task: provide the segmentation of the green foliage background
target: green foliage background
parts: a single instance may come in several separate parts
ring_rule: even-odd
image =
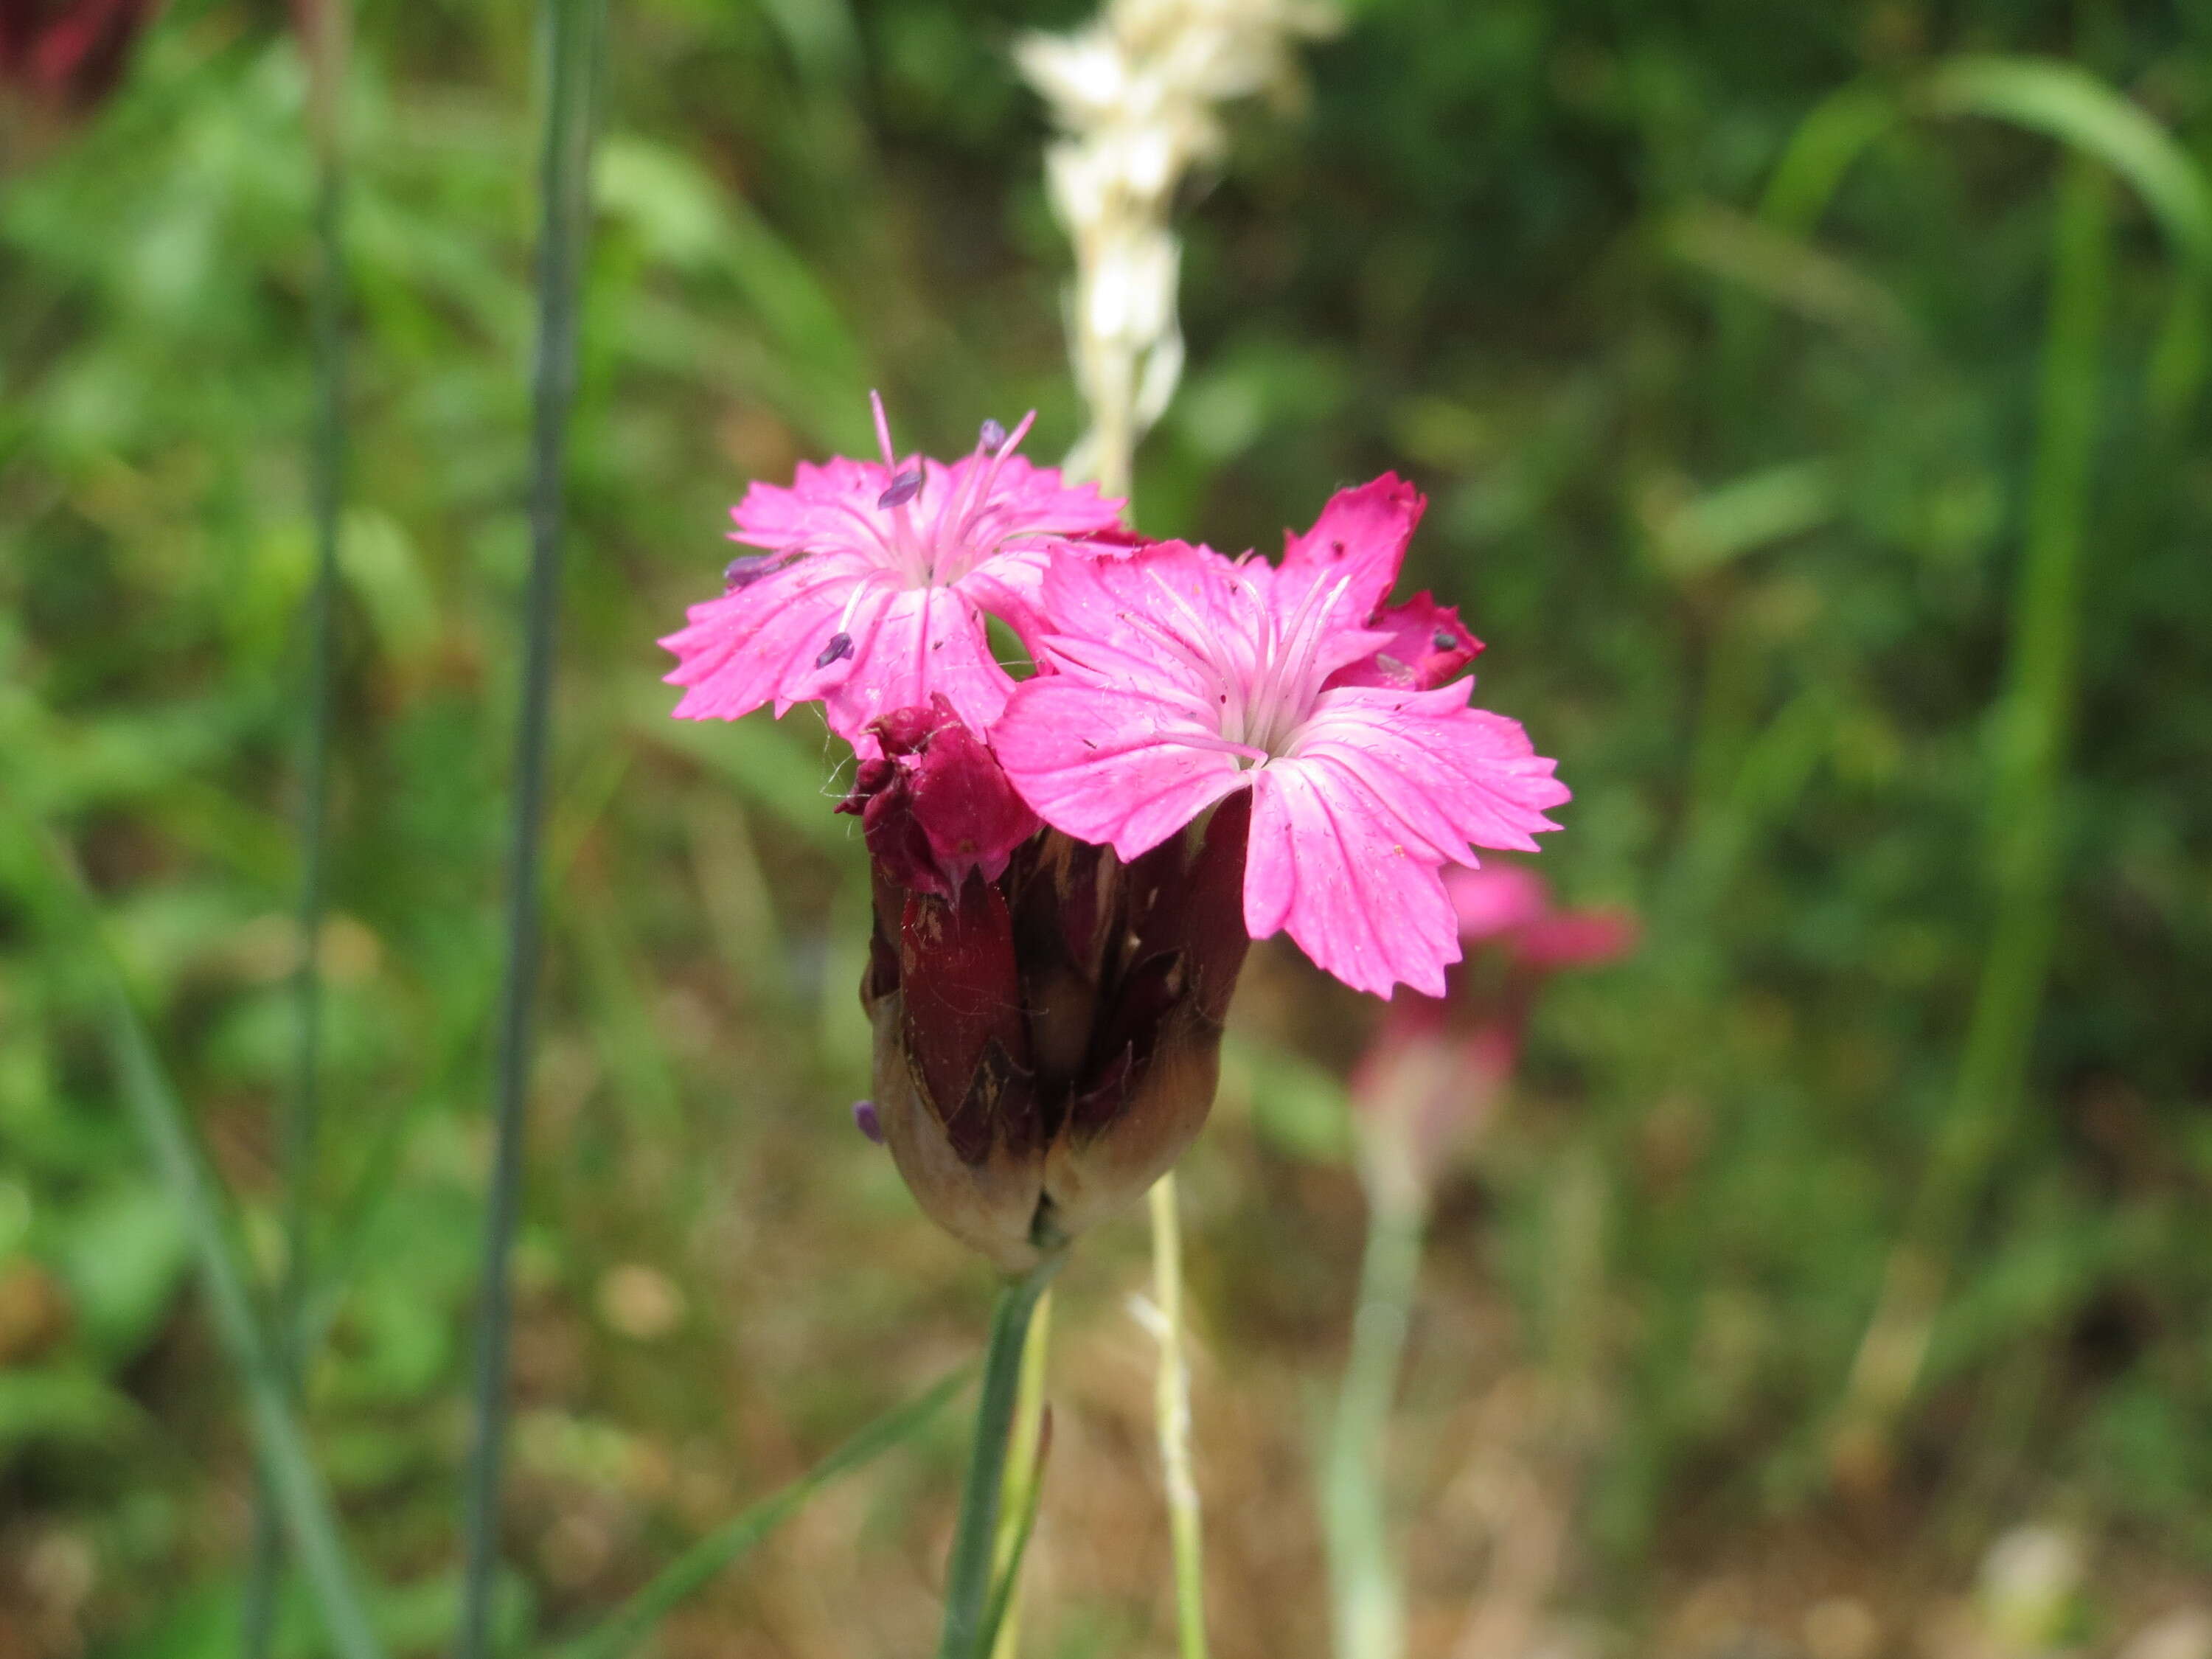
[[[1234,150],[1188,209],[1189,376],[1139,463],[1140,526],[1268,547],[1338,485],[1389,466],[1431,497],[1408,578],[1454,600],[1489,643],[1483,697],[1523,719],[1577,798],[1542,860],[1573,899],[1643,911],[1647,939],[1619,969],[1560,985],[1542,1009],[1523,1096],[1445,1194],[1407,1410],[1410,1510],[1436,1503],[1452,1402],[1484,1364],[1454,1310],[1510,1310],[1510,1342],[1589,1406],[1571,1596],[1618,1632],[1652,1629],[1682,1577],[1781,1527],[1894,1550],[1900,1583],[1960,1582],[1995,1530],[2060,1511],[2124,1559],[2186,1572],[2212,1565],[2212,479],[2202,276],[2212,260],[2212,10],[2200,5],[1372,0],[1310,55],[1304,99],[1241,112]],[[844,1103],[866,1086],[857,842],[829,811],[836,758],[818,725],[676,726],[654,636],[717,586],[724,512],[750,478],[867,441],[864,395],[880,386],[902,437],[945,453],[985,416],[1040,409],[1036,453],[1075,435],[1058,329],[1065,253],[1040,190],[1044,135],[1006,47],[1085,9],[952,0],[659,0],[617,7],[587,291],[557,722],[548,1000],[525,1238],[511,1626],[572,1629],[710,1523],[915,1390],[974,1341],[985,1277],[914,1214]],[[177,0],[150,29],[122,89],[75,131],[0,158],[0,1651],[230,1651],[249,1468],[234,1390],[185,1280],[185,1243],[96,1037],[100,972],[31,824],[58,830],[88,869],[254,1258],[273,1276],[281,1201],[271,1117],[286,1079],[301,667],[312,165],[304,71],[276,8]],[[529,9],[370,5],[360,19],[349,237],[356,286],[325,1097],[331,1123],[307,1417],[402,1648],[441,1640],[450,1620],[455,1468],[485,1149],[532,321],[534,104]],[[1315,1653],[1297,1378],[1341,1356],[1358,1189],[1342,1164],[1337,1085],[1375,1011],[1283,953],[1263,957],[1218,1120],[1190,1164],[1194,1293],[1224,1411],[1214,1453],[1232,1516],[1250,1457],[1286,1459],[1265,1513],[1227,1521],[1220,1651]],[[1943,1231],[1949,1295],[1924,1382],[1878,1468],[1838,1471],[1826,1429],[1954,1094],[1984,953],[2009,902],[2004,718],[2045,691],[2075,708],[2049,821],[2027,815],[2056,894],[2050,990]],[[820,1538],[723,1588],[717,1652],[891,1652],[931,1581],[959,1435],[948,1421]],[[2082,144],[2117,164],[2086,371],[2048,385],[2057,180]],[[2015,581],[2039,511],[2078,534],[2080,658],[2004,703]],[[1074,1571],[1038,1630],[1068,1654],[1161,1646],[1146,1583]],[[1065,1325],[1111,1325],[1141,1230],[1102,1237],[1063,1290]],[[1973,54],[2070,66],[1998,120],[1942,87]],[[38,1611],[58,1539],[90,1564],[56,1635]],[[2088,434],[2077,503],[2037,447],[2055,419]]]

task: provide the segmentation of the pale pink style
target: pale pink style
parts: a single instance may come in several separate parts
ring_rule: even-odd
[[[801,463],[790,488],[756,482],[732,511],[734,541],[764,550],[732,562],[722,596],[690,607],[688,627],[660,641],[680,659],[667,681],[685,688],[676,717],[735,719],[770,702],[779,718],[795,703],[820,698],[832,729],[866,747],[866,727],[881,716],[945,696],[969,727],[985,731],[1001,712],[1014,683],[991,653],[984,614],[996,614],[1027,641],[1040,631],[1035,599],[1050,548],[1061,538],[1117,533],[1121,505],[1014,453],[1033,416],[1010,434],[988,422],[974,453],[948,465],[928,458],[895,456],[880,400],[873,398],[881,463],[837,458],[818,466]]]
[[[1129,555],[1054,558],[1043,584],[1042,673],[1018,688],[991,739],[1016,788],[1048,823],[1132,860],[1238,789],[1254,791],[1243,898],[1247,929],[1255,939],[1285,929],[1317,964],[1352,986],[1387,996],[1397,983],[1439,996],[1446,965],[1460,958],[1457,918],[1439,873],[1449,864],[1474,865],[1474,846],[1534,850],[1547,809],[1569,797],[1516,721],[1468,706],[1473,680],[1437,685],[1477,648],[1453,615],[1422,598],[1395,611],[1384,605],[1424,502],[1410,486],[1390,476],[1335,497],[1310,532],[1291,540],[1280,567],[1178,543],[1157,544]],[[1418,661],[1406,658],[1407,624],[1428,629]]]

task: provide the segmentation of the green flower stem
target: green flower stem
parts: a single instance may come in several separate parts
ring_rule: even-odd
[[[1041,1297],[1066,1258],[1063,1251],[1054,1250],[1023,1277],[1007,1281],[1000,1289],[987,1347],[975,1435],[947,1572],[946,1601],[938,1659],[981,1659],[1001,1501],[1028,1330]]]
[[[1200,1502],[1192,1469],[1188,1374],[1182,1341],[1182,1265],[1176,1185],[1171,1170],[1153,1185],[1149,1196],[1154,1245],[1154,1291],[1159,1321],[1160,1358],[1156,1382],[1157,1426],[1169,1512],[1175,1576],[1180,1659],[1205,1659],[1206,1653]]]
[[[1037,1508],[1042,1483],[1046,1378],[1050,1340],[1052,1300],[1048,1288],[1040,1297],[1025,1341],[993,1568],[1000,1587],[995,1600],[1001,1605],[989,1626],[992,1659],[1013,1659],[1018,1651],[1020,1620],[1019,1568]]]
[[[1369,1182],[1370,1218],[1349,1353],[1328,1447],[1322,1506],[1338,1659],[1398,1659],[1404,1650],[1405,1625],[1402,1596],[1388,1533],[1382,1482],[1388,1425],[1398,1388],[1424,1243],[1426,1208],[1412,1184],[1376,1178]]]
[[[511,1315],[508,1260],[518,1218],[540,923],[541,852],[559,580],[566,430],[575,379],[580,284],[587,222],[592,92],[605,0],[547,0],[543,14],[547,33],[549,103],[542,161],[542,222],[538,258],[538,321],[534,369],[530,514],[532,555],[524,605],[525,648],[508,865],[507,944],[498,1033],[494,1164],[486,1213],[474,1401],[474,1437],[465,1480],[465,1571],[458,1651],[463,1659],[482,1659],[488,1649],[491,1595],[496,1573],[499,1495],[507,1405],[507,1348]]]
[[[1861,1343],[1838,1425],[1838,1450],[1847,1452],[1881,1437],[1917,1384],[1955,1252],[2017,1113],[2057,932],[2062,793],[2076,694],[2081,565],[2098,416],[2097,384],[2109,297],[2110,218],[2108,178],[2100,164],[2075,154],[2062,170],[2025,553],[2014,592],[2005,689],[1994,712],[1990,811],[1984,834],[1996,913],[1952,1101],[1889,1264],[1877,1310]]]

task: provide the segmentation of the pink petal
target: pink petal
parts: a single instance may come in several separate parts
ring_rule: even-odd
[[[1474,682],[1464,680],[1429,692],[1401,692],[1367,687],[1347,687],[1324,693],[1294,746],[1294,756],[1329,759],[1358,778],[1398,827],[1401,836],[1416,838],[1452,861],[1472,864],[1469,845],[1534,852],[1534,834],[1559,827],[1543,814],[1571,796],[1553,775],[1556,763],[1535,755],[1519,722],[1466,706]]]
[[[987,731],[1002,711],[1014,682],[992,655],[981,615],[959,592],[946,588],[878,589],[856,607],[850,624],[854,649],[849,670],[825,697],[825,714],[833,730],[852,741],[874,720],[897,710],[929,703],[933,694],[943,693],[965,723],[975,731]]]
[[[680,659],[665,681],[688,689],[672,713],[681,719],[737,718],[773,700],[779,718],[793,703],[821,695],[823,684],[849,672],[842,660],[823,669],[817,661],[838,629],[850,596],[866,578],[865,568],[835,556],[821,556],[777,570],[738,590],[689,608],[689,626],[659,641]]]
[[[848,545],[864,535],[850,514],[872,514],[876,501],[890,482],[890,471],[879,465],[839,457],[820,465],[799,462],[791,487],[752,482],[743,499],[731,509],[735,527],[731,539],[776,550],[819,550]]]
[[[1218,687],[1217,657],[1247,662],[1256,659],[1262,623],[1261,601],[1241,568],[1206,547],[1164,541],[1125,554],[1063,550],[1055,555],[1045,574],[1042,597],[1051,629],[1042,643],[1054,666],[1107,684],[1141,687],[1170,700],[1208,702]]]
[[[1019,684],[990,738],[998,757],[1022,796],[1044,821],[1081,840],[1111,846],[1121,859],[1132,860],[1167,838],[1249,779],[1207,730],[1194,721],[1179,719],[1145,691],[1114,691],[1067,675],[1042,676]]]
[[[1047,535],[1073,538],[1120,531],[1123,501],[1102,496],[1093,483],[1068,484],[1057,468],[1039,467],[1018,453],[1000,459],[994,474],[992,459],[972,453],[945,467],[944,493],[936,500],[939,512],[949,511],[976,486],[969,481],[979,473],[990,481],[989,499],[978,522],[978,530],[994,539],[1022,535]]]
[[[1003,550],[983,562],[954,586],[982,611],[1006,623],[1034,656],[1048,629],[1042,595],[1045,572],[1059,544],[1044,543]]]
[[[1282,586],[1303,592],[1316,580],[1351,578],[1345,606],[1361,623],[1382,608],[1397,579],[1407,548],[1426,506],[1425,499],[1413,485],[1389,472],[1365,484],[1338,492],[1325,507],[1312,528],[1302,535],[1287,534],[1280,574]]]
[[[1374,685],[1426,690],[1449,682],[1484,648],[1461,622],[1455,608],[1440,606],[1426,591],[1401,605],[1384,607],[1372,625],[1392,636],[1375,655],[1338,672],[1329,679],[1328,685]]]
[[[1255,939],[1285,929],[1316,964],[1352,987],[1387,997],[1401,981],[1429,996],[1443,995],[1445,966],[1460,959],[1455,915],[1434,864],[1394,841],[1381,821],[1324,765],[1293,763],[1267,767],[1258,775],[1246,866],[1244,916]]]

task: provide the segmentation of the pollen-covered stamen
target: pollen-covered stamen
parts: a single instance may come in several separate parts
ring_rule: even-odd
[[[994,418],[987,417],[981,424],[979,434],[979,446],[983,453],[994,458],[1006,447],[1009,441],[1006,428]]]
[[[879,509],[889,509],[903,506],[917,498],[921,493],[924,483],[924,471],[917,466],[896,474],[889,486],[878,496],[877,505]]]

